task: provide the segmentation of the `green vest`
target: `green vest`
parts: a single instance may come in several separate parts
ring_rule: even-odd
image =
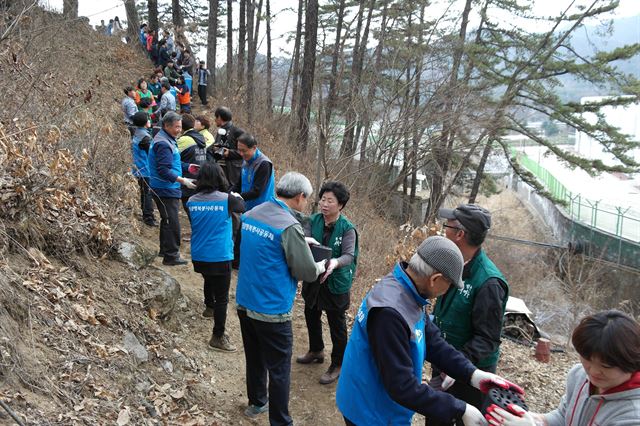
[[[344,267],[336,268],[327,280],[328,287],[331,293],[336,294],[341,294],[349,292],[354,277],[357,264],[358,252],[358,236],[356,230],[356,241],[353,259],[352,263]],[[341,256],[342,252],[342,237],[344,233],[351,229],[355,229],[354,225],[341,214],[338,218],[328,242],[328,246],[332,249],[332,258],[337,258]],[[322,242],[325,223],[322,214],[316,213],[310,217],[311,225],[311,236],[318,241]]]
[[[472,338],[473,332],[471,314],[476,293],[489,278],[497,278],[506,283],[506,279],[492,261],[488,257],[481,249],[470,265],[470,276],[464,282],[464,289],[459,289],[452,286],[444,296],[437,299],[434,311],[435,323],[440,329],[446,341],[459,350]],[[497,363],[500,352],[499,345],[494,352],[486,358],[479,360],[476,366],[480,368],[487,368]],[[502,314],[503,319],[509,292],[509,288],[507,284],[505,297],[502,303]]]

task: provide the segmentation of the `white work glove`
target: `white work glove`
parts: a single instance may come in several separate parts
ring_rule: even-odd
[[[305,237],[305,241],[310,245],[321,245],[317,240],[312,237]]]
[[[490,389],[496,387],[513,391],[522,395],[525,394],[524,390],[519,386],[497,375],[478,369],[477,368],[471,376],[470,385],[484,393],[488,393]]]
[[[465,426],[483,426],[487,425],[487,421],[480,411],[475,407],[469,404],[466,404],[466,409],[462,417],[463,422]]]
[[[338,265],[338,260],[333,258],[329,260],[328,260],[325,273],[321,278],[319,283],[323,283],[335,269]]]
[[[454,384],[456,380],[453,378],[449,376],[444,373],[440,373],[443,380],[441,386],[441,390],[444,391],[448,390]]]
[[[489,422],[489,424],[497,426],[537,426],[545,424],[543,420],[538,421],[532,414],[527,412],[522,408],[513,404],[509,404],[509,411],[507,411],[494,404],[487,408],[486,418]]]
[[[316,262],[315,261],[317,274],[318,276],[324,273],[326,269],[326,262],[325,260],[321,260],[321,261]]]
[[[187,178],[180,178],[180,183],[186,187],[188,189],[196,189],[196,184],[195,186],[194,180]]]
[[[230,194],[239,198],[243,199],[241,195],[241,194],[231,191]]]

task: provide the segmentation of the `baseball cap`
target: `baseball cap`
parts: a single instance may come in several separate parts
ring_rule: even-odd
[[[491,225],[491,215],[489,211],[477,205],[471,204],[462,204],[454,209],[441,208],[438,212],[439,217],[447,219],[456,220],[468,230],[476,234],[481,234],[490,229]]]
[[[464,263],[463,257],[458,247],[451,241],[445,237],[437,236],[433,236],[426,239],[421,243],[416,252],[422,260],[444,276],[454,284],[457,288],[462,289],[464,286],[462,278]]]

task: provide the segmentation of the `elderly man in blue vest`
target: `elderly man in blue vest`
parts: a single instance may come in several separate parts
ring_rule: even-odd
[[[461,352],[479,369],[494,373],[497,367],[503,318],[509,293],[509,288],[506,280],[500,271],[483,250],[482,245],[491,226],[491,215],[485,208],[472,204],[463,204],[454,209],[439,209],[439,216],[446,220],[444,224],[445,236],[459,248],[465,260],[465,267],[463,273],[464,286],[461,290],[452,288],[437,300],[434,311],[435,322],[441,330],[445,340]],[[485,395],[467,384],[456,381],[436,370],[429,385],[447,391],[456,397],[478,408],[482,406]],[[426,419],[429,426],[445,424],[431,419]]]
[[[181,234],[178,213],[182,194],[181,185],[194,190],[195,186],[191,179],[183,177],[183,172],[188,170],[195,172],[194,165],[182,162],[176,139],[182,130],[182,118],[179,114],[170,111],[162,117],[162,129],[154,138],[148,154],[149,175],[149,184],[155,202],[161,217],[159,239],[160,245],[159,256],[163,257],[163,264],[171,266],[176,265],[184,265],[188,262],[181,258],[179,250]]]
[[[337,405],[347,425],[410,425],[414,412],[444,421],[461,418],[467,426],[486,425],[486,421],[478,409],[444,392],[436,390],[421,382],[423,361],[429,361],[453,377],[485,392],[494,386],[522,392],[520,388],[498,376],[479,370],[442,338],[439,330],[424,312],[429,300],[445,293],[449,288],[456,289],[462,288],[463,256],[454,243],[439,235],[424,240],[408,263],[399,262],[393,271],[372,288],[365,297],[357,314],[346,351],[336,393]]]
[[[288,410],[292,348],[293,341],[291,321],[298,280],[313,281],[326,270],[323,262],[315,262],[305,238],[303,229],[295,216],[295,211],[304,211],[312,192],[311,182],[299,173],[291,172],[284,175],[276,185],[276,197],[272,197],[243,215],[241,233],[240,266],[236,294],[237,307],[246,361],[246,382],[249,406],[245,411],[246,416],[253,418],[268,410],[270,425],[289,425],[293,423]]]

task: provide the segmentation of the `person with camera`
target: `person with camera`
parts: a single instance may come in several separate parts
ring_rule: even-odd
[[[232,191],[239,192],[246,203],[247,211],[261,204],[274,198],[275,194],[275,178],[273,165],[270,159],[261,152],[257,145],[257,140],[251,135],[245,132],[240,135],[237,140],[238,150],[243,159],[241,175],[233,185]]]
[[[241,172],[243,159],[238,150],[237,141],[237,137],[243,132],[233,125],[231,111],[225,107],[218,107],[214,113],[215,123],[218,128],[214,143],[209,149],[212,155],[223,169],[228,180],[232,185],[239,179]]]

